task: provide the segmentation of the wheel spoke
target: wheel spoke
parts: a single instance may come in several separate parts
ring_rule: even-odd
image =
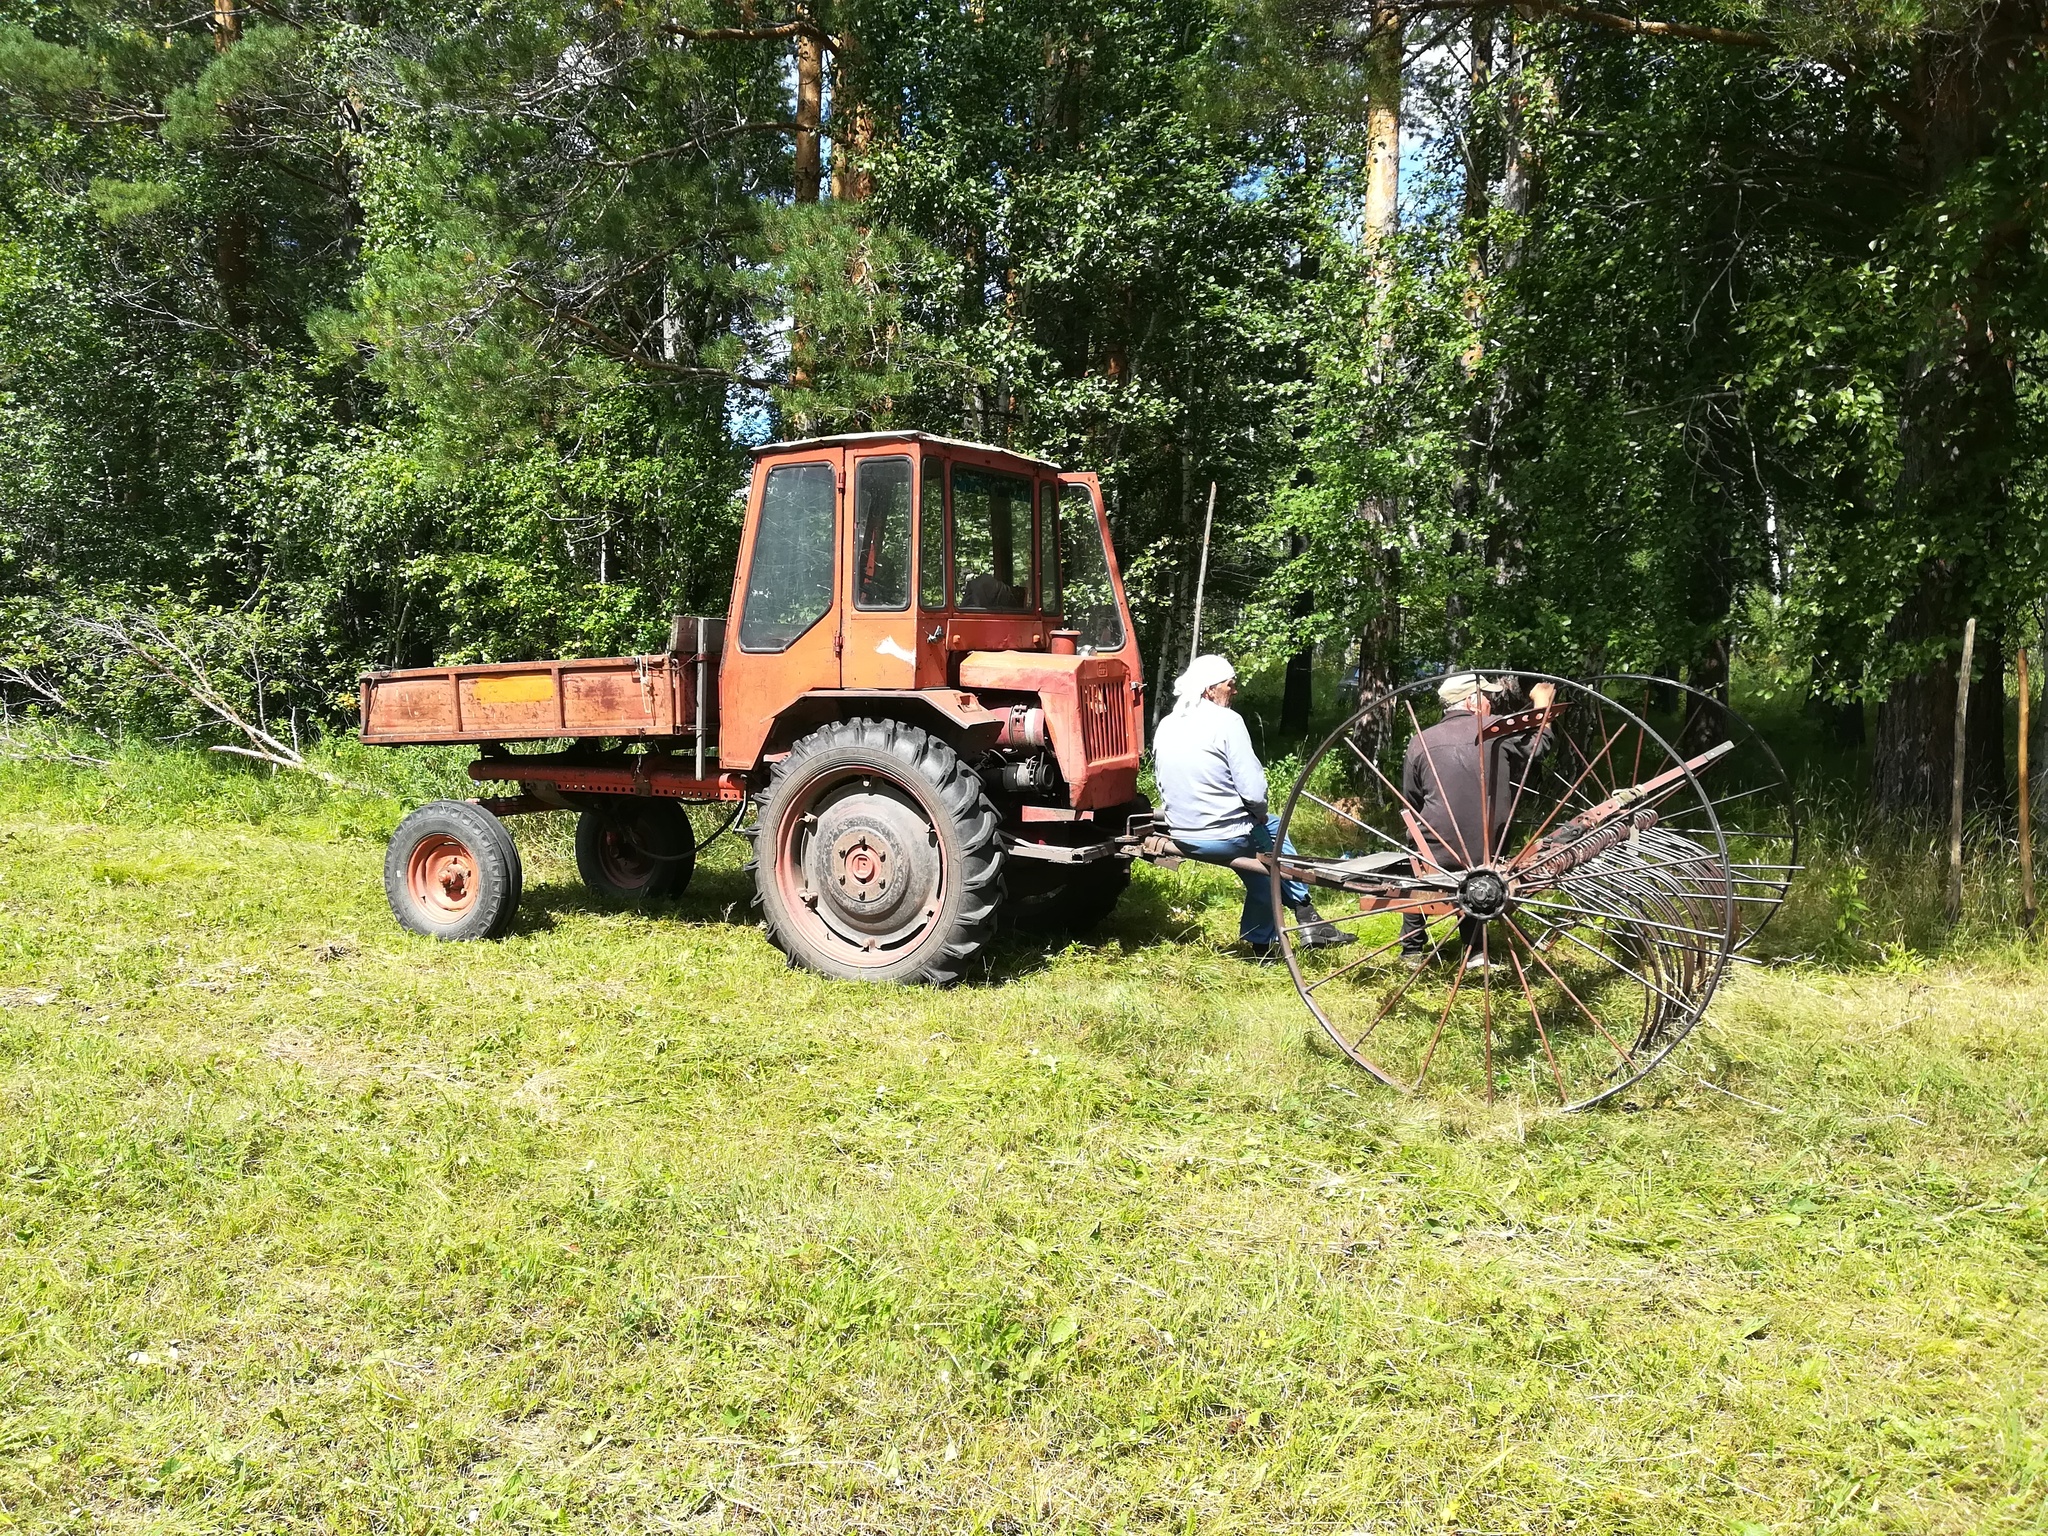
[[[1312,791],[1302,790],[1303,795],[1332,813],[1354,823],[1389,844],[1390,848],[1418,858],[1429,867],[1447,875],[1453,872],[1444,869],[1427,856],[1405,843],[1397,841],[1365,821],[1342,810],[1326,801]]]
[[[1540,1007],[1511,941],[1507,947],[1510,958],[1530,1009],[1544,1054],[1549,1063],[1558,1089],[1560,1105],[1568,1104],[1570,1098],[1561,1070],[1542,1021]]]
[[[1408,971],[1404,979],[1394,993],[1384,1002],[1372,1021],[1354,1043],[1354,1050],[1369,1037],[1420,976],[1425,967],[1418,967]],[[1427,953],[1425,964],[1433,962],[1442,948],[1443,939],[1439,938],[1431,946]],[[1456,932],[1456,923],[1451,923],[1449,931]]]
[[[1515,924],[1511,918],[1503,918],[1514,937],[1519,938],[1531,956],[1557,984],[1562,991],[1632,1069],[1635,1065],[1633,1054],[1619,1044],[1601,1021],[1588,1009],[1584,1003]]]
[[[1395,938],[1371,951],[1356,958],[1337,969],[1320,976],[1313,982],[1307,984],[1305,990],[1311,993],[1331,981],[1336,980],[1399,945],[1403,941],[1398,934]]]
[[[1495,1103],[1491,998],[1492,992],[1489,941],[1490,924],[1481,931],[1481,958],[1483,1065],[1487,1103]]]
[[[1546,930],[1575,944],[1580,948],[1604,961],[1621,974],[1628,977],[1681,1010],[1689,1010],[1690,1004],[1668,992],[1647,978],[1627,968],[1601,950],[1584,942],[1572,929],[1555,924],[1545,923]]]
[[[1437,1047],[1460,992],[1466,971],[1464,960],[1462,956],[1452,977],[1451,988],[1442,1012],[1424,1053],[1413,1085],[1414,1089],[1419,1091],[1426,1077]]]
[[[1723,936],[1706,930],[1659,922],[1636,915],[1606,912],[1551,902],[1544,902],[1525,897],[1516,903],[1519,910],[1563,911],[1584,917],[1632,924],[1719,942]]]
[[[1437,769],[1425,735],[1416,717],[1412,703],[1403,702],[1415,734],[1414,739],[1422,745],[1424,759],[1437,789],[1438,795],[1451,819],[1453,833],[1458,839],[1460,853],[1467,868],[1471,865],[1470,853],[1464,842],[1462,829],[1458,824],[1457,817],[1450,810],[1451,802]]]
[[[1392,847],[1415,855],[1432,868],[1446,874],[1452,873],[1430,858],[1425,851],[1414,847],[1408,842],[1397,841],[1385,833],[1361,821],[1359,825],[1364,826]],[[1387,779],[1383,771],[1352,744],[1347,737],[1344,742],[1359,757],[1361,762],[1380,778],[1394,796],[1395,803],[1405,805],[1405,799],[1400,790]],[[1311,792],[1303,791],[1320,804],[1324,804],[1326,808],[1335,811],[1335,807],[1328,806]]]
[[[1559,798],[1558,802],[1523,844],[1522,853],[1535,844],[1555,821],[1559,813],[1566,808],[1570,795],[1584,780],[1591,769],[1590,763]],[[1604,756],[1626,727],[1618,728],[1603,746],[1600,755]],[[1583,753],[1578,754],[1583,758]]]

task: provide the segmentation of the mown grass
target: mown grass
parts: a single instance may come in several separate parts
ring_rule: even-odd
[[[379,840],[405,799],[452,778],[453,759],[385,759],[397,794],[379,801],[180,756],[125,760],[105,772],[8,769],[0,789],[0,1521],[34,1531],[981,1530],[2029,1531],[2046,1524],[2048,971],[2022,943],[1850,972],[1793,965],[1735,975],[1705,1032],[1616,1111],[1567,1118],[1491,1117],[1398,1100],[1316,1045],[1285,978],[1230,958],[1238,887],[1215,871],[1146,872],[1099,942],[1055,950],[1009,941],[984,982],[945,993],[854,988],[788,972],[752,926],[730,840],[680,902],[647,913],[600,908],[576,884],[561,825],[525,824],[528,906],[504,943],[443,947],[400,933],[382,905]],[[1786,931],[1831,931],[1824,896]]]

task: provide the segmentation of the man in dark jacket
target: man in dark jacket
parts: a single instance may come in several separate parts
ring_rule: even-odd
[[[1415,850],[1435,869],[1455,873],[1503,858],[1509,821],[1533,763],[1549,746],[1549,727],[1483,739],[1483,727],[1491,702],[1506,692],[1506,683],[1465,671],[1446,678],[1437,691],[1446,711],[1442,719],[1410,739],[1404,759],[1402,792],[1419,836]],[[1427,964],[1431,953],[1424,917],[1410,912],[1403,919],[1402,948],[1407,964]],[[1484,920],[1465,916],[1459,923],[1460,951],[1468,968],[1482,965]],[[1537,710],[1548,709],[1555,695],[1554,685],[1539,682],[1530,691],[1530,705]]]

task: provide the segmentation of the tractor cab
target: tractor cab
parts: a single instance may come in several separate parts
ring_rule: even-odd
[[[1108,806],[1131,799],[1142,742],[1141,671],[1096,479],[1019,453],[918,433],[867,433],[772,445],[757,451],[719,677],[720,765],[748,771],[824,720],[873,713],[881,696],[948,737],[993,738],[1013,703],[1044,708],[1071,804]]]

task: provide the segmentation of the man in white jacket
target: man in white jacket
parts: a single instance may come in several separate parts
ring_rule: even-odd
[[[1235,668],[1221,655],[1197,656],[1175,683],[1176,705],[1154,733],[1155,772],[1169,830],[1180,849],[1191,858],[1228,866],[1234,859],[1272,851],[1279,818],[1268,814],[1268,783],[1242,718],[1229,706],[1236,693]],[[1267,874],[1237,871],[1246,888],[1239,933],[1254,959],[1270,959],[1280,936]],[[1292,938],[1296,947],[1329,947],[1352,943],[1357,936],[1320,917],[1303,882],[1285,880],[1282,893],[1299,926]]]

